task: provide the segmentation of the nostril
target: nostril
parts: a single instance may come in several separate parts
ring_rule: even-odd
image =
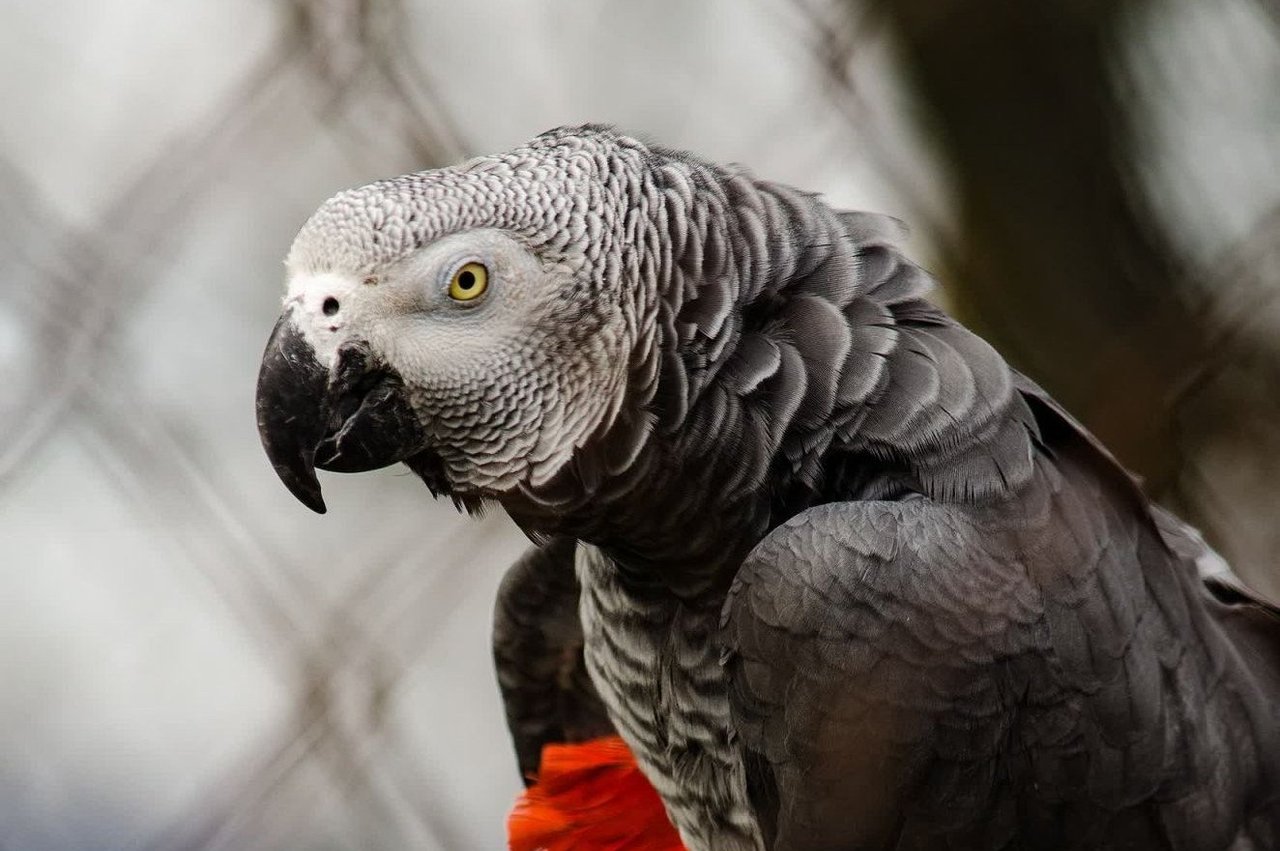
[[[338,312],[340,306],[338,300],[333,297],[327,297],[322,304],[323,313],[327,316],[332,316]]]

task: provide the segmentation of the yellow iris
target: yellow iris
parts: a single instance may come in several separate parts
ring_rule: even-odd
[[[463,265],[456,271],[451,279],[448,292],[451,298],[460,301],[471,301],[482,295],[487,288],[488,280],[488,272],[484,265],[474,262],[470,262]]]

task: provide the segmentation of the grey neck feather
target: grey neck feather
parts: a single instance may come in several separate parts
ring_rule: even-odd
[[[991,348],[924,299],[933,281],[896,248],[899,228],[893,220],[866,214],[838,213],[811,195],[667,152],[655,152],[640,188],[648,225],[632,240],[641,345],[635,350],[626,401],[613,421],[548,485],[503,502],[520,525],[542,534],[568,534],[602,546],[638,586],[652,585],[690,598],[722,588],[746,552],[777,524],[812,504],[848,499],[897,498],[916,493],[944,501],[999,499],[1030,479],[1035,423],[1005,363]]]

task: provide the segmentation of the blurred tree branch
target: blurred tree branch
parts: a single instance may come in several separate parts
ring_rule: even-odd
[[[933,124],[929,127],[956,192],[957,223],[948,235],[944,277],[956,313],[1000,348],[1015,365],[1046,386],[1144,480],[1153,497],[1175,499],[1220,547],[1231,540],[1222,512],[1179,492],[1189,482],[1187,452],[1223,439],[1236,423],[1256,420],[1257,400],[1245,392],[1214,392],[1214,423],[1197,416],[1196,440],[1189,443],[1177,424],[1190,380],[1212,368],[1225,335],[1231,338],[1234,363],[1273,363],[1275,352],[1252,335],[1223,332],[1231,318],[1211,311],[1203,287],[1191,286],[1181,254],[1137,185],[1143,153],[1132,129],[1130,108],[1116,79],[1116,53],[1126,24],[1162,0],[1052,0],[1022,4],[991,0],[867,0],[845,3],[846,10],[882,15],[901,52],[903,69]],[[1232,552],[1239,567],[1257,579],[1275,572],[1274,554]]]
[[[996,0],[874,0],[898,36],[913,83],[936,121],[934,129],[958,194],[957,245],[946,277],[957,311],[1025,371],[1046,385],[1157,491],[1171,481],[1178,462],[1169,431],[1152,413],[1165,409],[1182,379],[1206,353],[1205,323],[1177,281],[1183,275],[1142,200],[1129,190],[1135,160],[1109,73],[1113,34],[1122,15],[1141,0],[1114,3],[1068,0],[1013,5]]]

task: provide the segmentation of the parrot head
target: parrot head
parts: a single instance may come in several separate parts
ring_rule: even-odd
[[[263,445],[277,473],[296,497],[318,513],[326,510],[315,469],[355,473],[405,462],[433,488],[469,508],[524,488],[538,488],[554,478],[582,445],[611,426],[627,394],[637,340],[652,333],[652,296],[636,285],[643,239],[644,174],[651,152],[640,143],[602,127],[580,127],[546,134],[507,154],[386,180],[340,193],[323,204],[302,227],[288,255],[285,306],[266,347],[257,385],[257,419]]]

